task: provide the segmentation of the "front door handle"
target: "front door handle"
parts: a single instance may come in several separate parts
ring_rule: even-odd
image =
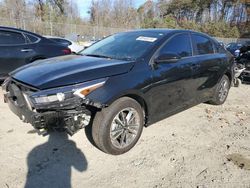
[[[34,50],[32,49],[21,49],[21,52],[32,52]]]

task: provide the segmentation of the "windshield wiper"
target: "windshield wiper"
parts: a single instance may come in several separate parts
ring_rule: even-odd
[[[108,56],[96,54],[82,54],[85,56],[96,57],[100,58],[104,58],[113,59],[113,58]]]
[[[128,61],[135,60],[133,58],[129,57],[113,57],[104,55],[94,54],[76,54],[78,55],[87,56],[94,57],[103,58],[112,59],[123,60]]]

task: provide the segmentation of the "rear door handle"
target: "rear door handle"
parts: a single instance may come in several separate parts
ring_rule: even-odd
[[[32,52],[34,50],[32,49],[21,49],[21,52]]]

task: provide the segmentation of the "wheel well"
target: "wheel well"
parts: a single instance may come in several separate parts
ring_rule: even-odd
[[[143,109],[144,113],[143,111],[145,119],[144,122],[145,120],[144,125],[148,124],[147,123],[148,111],[147,105],[144,99],[141,97],[137,95],[133,94],[129,94],[125,96],[122,97],[129,97],[135,100],[140,104]]]

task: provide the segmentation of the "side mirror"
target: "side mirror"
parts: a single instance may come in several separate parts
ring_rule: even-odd
[[[173,53],[165,53],[167,54],[162,54],[157,57],[154,61],[156,63],[165,63],[167,62],[172,63],[177,61],[182,58],[181,57],[181,56],[177,54]]]

